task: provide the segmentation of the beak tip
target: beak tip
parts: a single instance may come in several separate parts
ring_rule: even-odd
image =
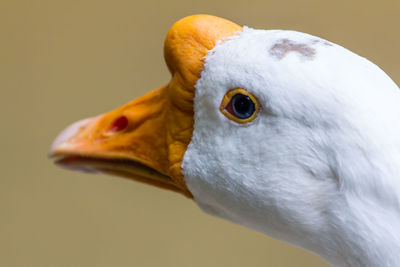
[[[66,128],[60,133],[59,134],[53,142],[48,153],[48,157],[53,157],[57,155],[57,150],[59,150],[61,146],[67,142],[67,140],[74,136],[79,130],[82,126],[86,125],[90,121],[94,119],[92,118],[87,118],[73,123]]]

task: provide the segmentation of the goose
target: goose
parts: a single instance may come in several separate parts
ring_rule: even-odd
[[[50,154],[58,165],[74,170],[106,173],[125,177],[181,193],[194,201],[204,212],[242,225],[310,251],[324,259],[333,266],[400,266],[400,92],[398,87],[385,72],[368,60],[334,43],[312,35],[289,30],[260,30],[238,25],[228,20],[210,15],[193,15],[179,20],[168,31],[164,45],[165,60],[172,77],[168,84],[108,113],[76,122],[62,131],[51,146]]]

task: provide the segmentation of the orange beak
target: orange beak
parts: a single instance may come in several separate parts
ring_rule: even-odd
[[[184,18],[173,25],[166,37],[164,52],[167,64],[172,74],[172,78],[169,84],[153,91],[109,113],[74,123],[62,132],[55,140],[50,151],[50,155],[57,158],[56,163],[68,168],[92,172],[102,172],[122,176],[182,193],[188,197],[192,196],[185,183],[181,168],[181,163],[187,147],[191,139],[194,124],[193,117],[193,108],[194,86],[199,78],[203,65],[203,59],[217,42],[241,30],[239,26],[229,21],[209,15],[197,15]]]

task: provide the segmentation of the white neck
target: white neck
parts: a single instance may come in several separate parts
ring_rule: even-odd
[[[361,266],[397,266],[400,261],[400,230],[399,232],[400,219],[399,212],[394,210],[395,207],[379,206],[375,203],[366,203],[360,204],[356,199],[348,200],[348,206],[341,209],[341,212],[332,216],[336,217],[332,224],[327,227],[328,232],[320,236],[320,241],[323,246],[314,246],[310,249],[325,259],[334,266],[350,266],[354,267]],[[356,208],[352,207],[355,204]]]
[[[353,173],[341,173],[347,176],[347,180],[343,185],[327,214],[326,227],[322,227],[322,232],[315,235],[318,239],[317,243],[311,244],[309,248],[335,266],[377,266],[381,267],[388,266],[397,266],[400,262],[400,214],[399,175],[400,171],[398,167],[391,168],[390,166],[400,166],[396,157],[390,157],[394,160],[381,159],[380,163],[375,159],[374,169],[366,169],[354,174],[354,168],[349,168]],[[358,186],[350,185],[352,179]]]
[[[355,134],[351,135],[336,136],[337,140],[332,138],[331,143],[338,142],[334,145],[335,155],[330,163],[335,171],[335,175],[338,182],[339,190],[328,211],[326,233],[319,234],[321,249],[314,247],[314,251],[335,266],[398,266],[400,262],[400,147],[398,136],[399,132],[395,122],[375,127],[371,123],[358,128],[363,130],[358,138]],[[345,141],[350,136],[354,137],[350,142]]]

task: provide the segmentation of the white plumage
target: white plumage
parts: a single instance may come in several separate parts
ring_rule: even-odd
[[[398,86],[378,67],[369,61],[337,45],[313,36],[297,32],[274,30],[267,31],[244,28],[243,32],[211,50],[205,60],[205,66],[197,83],[194,102],[195,125],[192,139],[184,156],[182,168],[187,185],[198,205],[206,212],[252,228],[314,252],[336,266],[397,266],[400,262],[400,94]],[[256,119],[249,123],[241,125],[227,119],[219,110],[220,101],[228,89],[237,87],[245,88],[257,98],[262,108]]]

